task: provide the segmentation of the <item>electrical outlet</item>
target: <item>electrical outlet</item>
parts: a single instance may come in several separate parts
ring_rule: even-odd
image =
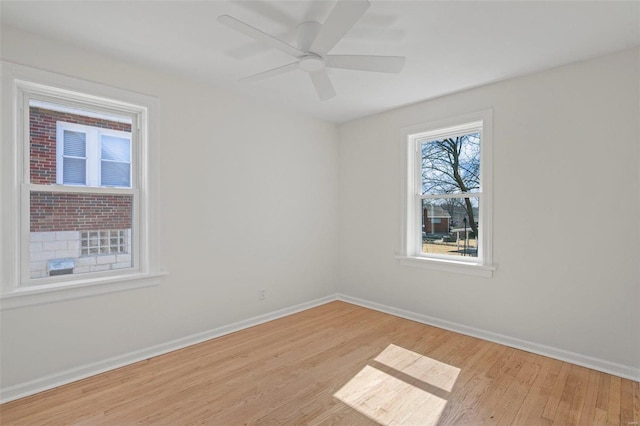
[[[264,289],[259,289],[259,295],[258,293],[259,300],[265,300],[266,298],[266,290]]]

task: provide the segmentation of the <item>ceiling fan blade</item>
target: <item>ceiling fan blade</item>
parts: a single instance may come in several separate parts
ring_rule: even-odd
[[[298,62],[294,62],[286,65],[275,68],[246,77],[241,79],[240,81],[250,82],[255,81],[285,73],[299,68]]]
[[[329,52],[355,23],[358,21],[370,5],[369,0],[343,0],[338,2],[329,15],[311,46],[310,51],[323,55]]]
[[[335,96],[336,94],[335,90],[325,70],[310,72],[309,74],[318,95],[321,100],[326,100],[331,98]]]
[[[397,56],[383,56],[361,55],[326,55],[325,60],[326,66],[336,68],[374,72],[397,73],[401,71],[405,63],[405,57]]]
[[[256,40],[263,42],[269,46],[275,48],[295,57],[303,56],[304,52],[275,37],[249,25],[239,20],[228,15],[220,15],[217,19],[220,23],[224,24]]]

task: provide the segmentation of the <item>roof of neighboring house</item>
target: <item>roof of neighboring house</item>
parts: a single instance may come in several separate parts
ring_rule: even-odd
[[[428,217],[439,218],[451,218],[451,215],[445,210],[442,207],[438,206],[427,206],[423,208],[428,211]]]

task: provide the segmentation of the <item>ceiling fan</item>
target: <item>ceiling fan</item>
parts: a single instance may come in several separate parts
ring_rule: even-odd
[[[222,15],[217,18],[219,22],[271,47],[277,49],[294,57],[296,61],[241,79],[245,81],[253,81],[285,73],[294,70],[301,70],[308,73],[320,99],[324,101],[337,95],[328,75],[327,68],[338,68],[352,70],[391,73],[401,72],[406,58],[399,56],[352,55],[332,55],[328,54],[341,39],[361,17],[370,5],[369,0],[339,0],[323,24],[313,21],[304,22],[297,27],[297,46],[293,46],[284,41],[247,24],[229,15]]]

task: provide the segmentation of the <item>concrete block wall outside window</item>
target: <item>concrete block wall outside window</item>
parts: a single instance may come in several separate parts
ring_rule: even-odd
[[[122,251],[94,254],[82,254],[82,234],[85,232],[77,231],[30,232],[30,278],[41,278],[49,276],[50,261],[56,259],[71,258],[74,262],[73,273],[96,272],[131,267],[131,229],[119,230],[124,234],[125,246]],[[114,230],[104,230],[100,233]]]

